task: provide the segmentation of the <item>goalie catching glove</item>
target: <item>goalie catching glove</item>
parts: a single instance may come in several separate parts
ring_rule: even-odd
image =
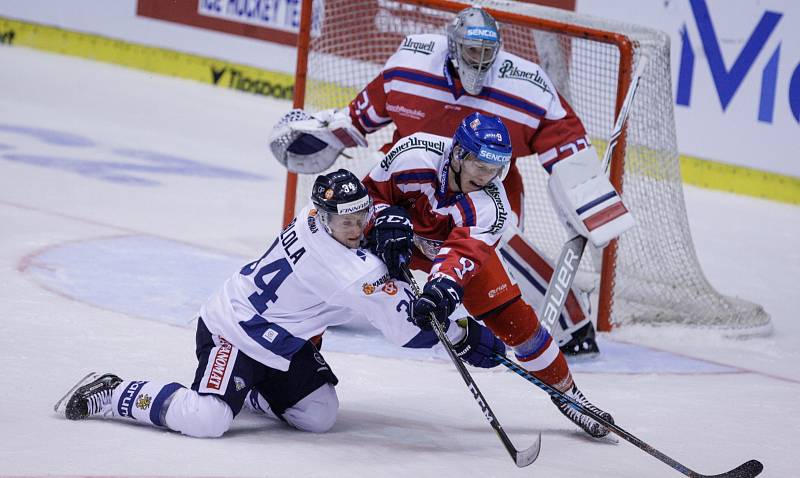
[[[634,225],[634,219],[602,169],[601,164],[593,147],[587,147],[554,164],[548,183],[551,198],[562,218],[575,232],[585,237],[597,248],[602,248]]]
[[[350,147],[367,147],[367,142],[363,135],[353,126],[347,109],[336,109],[324,110],[311,115],[301,109],[293,109],[288,113],[274,126],[269,139],[270,148],[275,158],[291,172],[305,174],[316,174],[330,168],[344,149]]]

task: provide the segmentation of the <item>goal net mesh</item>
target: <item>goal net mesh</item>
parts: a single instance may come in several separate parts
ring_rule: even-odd
[[[675,133],[669,53],[669,38],[663,33],[637,26],[595,18],[532,4],[495,0],[473,2],[489,8],[581,27],[625,34],[635,44],[633,61],[645,54],[649,59],[628,119],[623,181],[623,198],[637,221],[636,226],[619,239],[610,304],[611,324],[677,324],[721,329],[728,333],[768,333],[771,319],[759,305],[718,293],[704,276],[695,253],[686,214]],[[346,106],[365,85],[376,76],[389,56],[394,53],[405,35],[417,33],[443,33],[454,13],[433,7],[386,0],[315,0],[307,70],[304,108],[311,112],[326,108]],[[584,38],[581,34],[545,30],[535,26],[500,22],[505,50],[540,64],[583,122],[600,155],[614,126],[621,51],[614,45]],[[524,235],[553,261],[568,237],[552,207],[546,189],[546,174],[535,157],[523,157],[516,161],[525,182]],[[345,150],[351,158],[340,157],[334,168],[346,167],[363,176],[381,156],[377,149],[391,140],[394,129],[391,125],[368,136],[370,148]],[[588,247],[576,283],[598,300],[601,253]],[[314,176],[299,176],[296,211],[306,203]]]

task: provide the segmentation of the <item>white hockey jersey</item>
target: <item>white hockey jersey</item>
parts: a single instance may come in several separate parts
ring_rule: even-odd
[[[224,338],[253,359],[278,370],[287,370],[293,355],[311,338],[323,333],[327,327],[345,323],[357,317],[365,318],[395,344],[413,348],[431,347],[438,342],[433,331],[424,332],[408,321],[408,311],[413,295],[407,283],[390,280],[384,263],[367,250],[347,248],[329,235],[317,218],[314,206],[310,204],[279,234],[261,258],[246,265],[236,274],[229,278],[201,309],[200,316],[211,332]],[[447,328],[450,339],[460,338],[456,326]]]

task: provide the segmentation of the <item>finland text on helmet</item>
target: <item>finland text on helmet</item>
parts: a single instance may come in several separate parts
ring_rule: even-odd
[[[512,152],[511,139],[507,128],[499,118],[475,112],[465,117],[457,129],[453,139],[453,145],[461,151],[462,157],[470,153],[479,161],[500,168],[507,166],[511,162]]]
[[[318,216],[328,233],[345,246],[352,248],[359,247],[359,243],[363,236],[363,231],[372,213],[372,201],[366,188],[360,180],[351,172],[344,169],[318,176],[312,188],[311,198],[318,211]]]
[[[481,92],[487,74],[493,64],[502,45],[502,41],[499,27],[495,20],[481,8],[471,7],[461,11],[447,28],[449,57],[456,68],[464,89],[470,94],[475,95]]]

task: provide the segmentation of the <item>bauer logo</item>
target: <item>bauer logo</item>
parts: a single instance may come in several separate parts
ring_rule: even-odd
[[[434,51],[435,42],[431,41],[427,43],[416,41],[409,37],[406,37],[402,44],[400,48],[402,50],[410,51],[413,53],[420,53],[425,55],[429,55]]]
[[[544,77],[540,74],[539,70],[532,72],[525,71],[517,68],[511,60],[504,60],[499,69],[499,77],[517,80],[522,80],[530,83],[540,88],[543,92],[552,93]]]

